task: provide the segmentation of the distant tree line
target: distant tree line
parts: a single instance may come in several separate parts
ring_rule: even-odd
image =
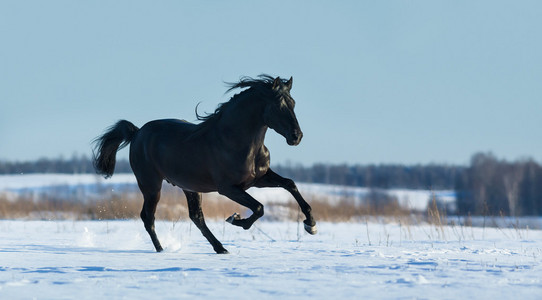
[[[429,164],[431,165],[415,165],[411,166],[405,165],[386,164],[374,165],[359,165],[349,166],[345,164],[336,165],[326,164],[316,164],[310,167],[285,165],[274,166],[273,169],[283,176],[292,178],[297,181],[312,183],[320,183],[384,189],[396,188],[417,189],[454,189],[456,177],[464,171],[466,167],[458,166]]]
[[[473,156],[469,167],[459,174],[456,179],[457,209],[459,214],[465,215],[469,214],[476,215],[533,216],[542,216],[542,167],[532,159],[525,159],[513,162],[498,159],[492,154],[479,153]]]
[[[473,156],[469,166],[445,165],[432,164],[426,165],[408,165],[390,164],[368,165],[324,164],[308,166],[285,164],[272,166],[276,172],[299,182],[317,183],[365,187],[375,189],[384,189],[397,188],[412,189],[455,190],[457,198],[457,213],[463,215],[494,215],[516,216],[533,215],[542,216],[542,166],[530,158],[512,162],[497,159],[492,153],[478,153]],[[70,158],[45,159],[23,162],[14,162],[0,161],[0,174],[59,173],[77,174],[82,173],[94,173],[91,158],[75,155]],[[132,172],[127,159],[121,159],[117,161],[115,172],[120,173]]]
[[[91,159],[84,155],[80,156],[74,154],[70,159],[62,158],[51,159],[47,158],[43,158],[33,161],[14,162],[6,161],[0,161],[0,174],[19,174],[42,173],[54,173],[75,174],[94,173],[94,167]],[[123,173],[132,171],[127,160],[119,159],[116,164],[116,172]]]
[[[425,189],[454,189],[456,177],[465,170],[466,167],[445,165],[416,165],[412,166],[384,164],[376,165],[357,165],[351,166],[344,164],[317,164],[307,167],[300,165],[289,165],[273,165],[274,170],[283,176],[291,178],[299,182],[331,184],[385,189],[392,188]],[[81,173],[95,173],[91,159],[85,155],[79,156],[75,155],[70,158],[60,158],[52,159],[44,158],[33,161],[16,162],[0,161],[0,174],[58,173],[76,174]],[[119,173],[132,172],[127,159],[119,159],[116,164],[115,172]]]

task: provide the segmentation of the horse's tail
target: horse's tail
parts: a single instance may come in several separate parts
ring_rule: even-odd
[[[116,152],[126,146],[131,142],[139,128],[129,121],[121,120],[114,125],[107,129],[107,130],[104,134],[93,141],[94,145],[93,154],[93,163],[97,174],[103,175],[107,178],[111,177],[114,172],[116,160]]]

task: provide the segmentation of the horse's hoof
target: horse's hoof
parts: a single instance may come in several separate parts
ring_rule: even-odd
[[[235,213],[234,214],[226,219],[226,222],[233,224],[234,221],[236,220],[240,220],[241,218],[241,216],[239,214]]]
[[[229,254],[229,252],[225,249],[221,249],[219,250],[215,250],[217,254]]]
[[[316,225],[308,225],[304,223],[304,227],[307,232],[312,235],[316,234],[317,233],[317,229]]]

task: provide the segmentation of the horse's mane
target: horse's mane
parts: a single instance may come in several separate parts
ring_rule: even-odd
[[[238,88],[242,89],[245,88],[249,88],[239,93],[234,95],[229,101],[219,104],[213,113],[202,116],[198,114],[196,105],[196,115],[197,119],[203,122],[198,125],[200,130],[202,130],[211,125],[217,120],[219,119],[223,111],[230,106],[239,101],[244,97],[248,91],[253,92],[268,93],[273,85],[275,79],[271,76],[266,74],[261,74],[256,78],[246,77],[242,77],[239,82],[233,83],[226,83],[229,88],[226,92],[227,93]],[[282,84],[287,81],[282,80]]]
[[[237,88],[271,88],[275,79],[271,76],[266,74],[262,74],[257,77],[260,79],[256,79],[246,76],[241,78],[239,82],[235,83],[229,83],[230,88],[226,91],[226,93],[231,91]]]

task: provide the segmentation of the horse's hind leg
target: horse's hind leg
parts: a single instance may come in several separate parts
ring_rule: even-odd
[[[144,224],[146,230],[149,234],[155,248],[157,252],[164,251],[156,235],[154,221],[155,223],[155,215],[156,207],[159,201],[160,197],[160,193],[159,191],[153,194],[149,193],[144,195],[144,204],[140,216]]]
[[[220,254],[224,254],[229,253],[216,238],[208,228],[205,222],[204,217],[201,206],[201,193],[191,192],[183,190],[186,196],[188,205],[189,213],[189,217],[200,230],[204,236],[210,243],[213,247],[216,253]]]
[[[160,198],[161,181],[157,181],[156,183],[152,185],[144,184],[138,180],[139,186],[144,198],[144,202],[142,210],[140,216],[144,224],[146,230],[149,234],[155,248],[157,252],[164,251],[157,237],[154,224],[155,220],[155,216],[156,208]]]

